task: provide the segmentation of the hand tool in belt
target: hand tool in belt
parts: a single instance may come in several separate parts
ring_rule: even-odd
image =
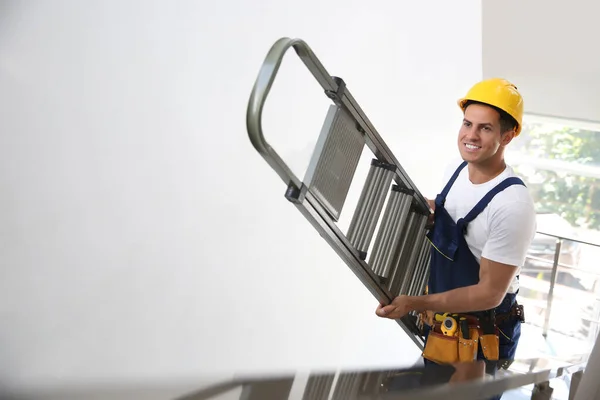
[[[469,340],[470,338],[470,333],[467,319],[463,317],[461,317],[460,320],[460,327],[462,334],[463,338]]]
[[[480,327],[481,325],[482,334],[496,334],[496,321],[495,310],[492,309],[481,313],[479,317]]]

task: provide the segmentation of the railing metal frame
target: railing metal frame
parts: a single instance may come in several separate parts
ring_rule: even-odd
[[[295,374],[256,378],[240,378],[220,383],[180,397],[175,400],[208,400],[242,386],[241,400],[257,400],[268,393],[270,399],[289,399],[291,390],[296,378],[300,380],[304,394],[302,398],[307,400],[312,399],[311,394],[317,399],[324,399],[387,400],[438,400],[442,395],[446,398],[482,399],[533,384],[537,392],[544,391],[551,393],[550,383],[560,379],[571,379],[576,380],[571,397],[576,398],[576,390],[585,383],[585,390],[590,390],[591,373],[587,378],[583,372],[590,361],[590,355],[563,361],[543,358],[517,361],[526,372],[504,372],[493,379],[477,378],[462,382],[432,384],[399,390],[388,390],[385,382],[397,375],[401,375],[411,371],[416,374],[424,373],[422,368],[390,370],[358,370],[327,372],[323,371],[311,373],[309,379],[304,382]],[[311,378],[316,379],[320,385],[320,390],[310,389]],[[600,351],[594,355],[600,357]],[[535,396],[531,398],[547,398]]]
[[[567,265],[560,263],[561,250],[565,241],[568,241],[600,248],[600,244],[581,240],[566,236],[562,236],[545,232],[539,231],[537,233],[555,238],[556,240],[555,249],[552,261],[536,257],[527,256],[528,258],[545,262],[549,264],[552,263],[550,273],[551,271],[549,290],[548,289],[547,304],[544,316],[544,322],[542,330],[542,335],[546,338],[550,329],[550,325],[552,308],[553,304],[555,287],[559,269],[569,269],[573,271],[579,271],[600,277],[600,272],[597,272],[580,269],[575,266]],[[598,324],[600,321],[596,320],[590,320],[590,322]]]

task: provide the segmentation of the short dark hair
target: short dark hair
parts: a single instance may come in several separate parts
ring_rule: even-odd
[[[490,107],[494,109],[498,112],[500,116],[499,120],[501,129],[501,133],[516,129],[518,125],[518,123],[513,117],[503,110],[495,106],[485,103],[477,101],[472,100],[468,100],[462,109],[466,110],[469,105],[474,104],[479,104],[484,105]]]

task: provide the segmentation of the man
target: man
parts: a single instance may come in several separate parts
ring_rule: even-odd
[[[421,296],[397,296],[390,305],[377,307],[376,314],[381,317],[397,319],[414,310],[431,316],[425,327],[426,341],[432,340],[430,332],[436,321],[431,319],[433,312],[456,314],[455,319],[466,318],[470,326],[480,326],[479,333],[473,331],[467,335],[478,335],[480,340],[476,358],[487,360],[490,374],[494,373],[499,360],[513,360],[519,338],[522,310],[515,301],[518,288],[518,272],[523,263],[536,229],[534,204],[528,190],[504,159],[504,150],[522,130],[523,100],[516,87],[505,79],[488,79],[474,85],[458,103],[463,111],[464,117],[458,136],[458,147],[462,160],[451,167],[446,173],[446,186],[431,205],[434,210],[434,224],[428,236],[432,244],[428,294]],[[445,357],[450,364],[454,355],[428,356],[427,344],[423,356],[442,364]],[[482,347],[489,353],[483,355]]]

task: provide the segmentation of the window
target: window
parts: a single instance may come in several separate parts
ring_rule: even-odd
[[[536,204],[538,231],[528,253],[528,257],[520,276],[520,297],[528,310],[526,314],[531,324],[581,341],[584,346],[594,340],[598,332],[598,320],[600,316],[600,266],[597,261],[600,257],[600,247],[592,244],[600,244],[600,124],[583,123],[528,115],[525,119],[521,135],[507,147],[506,160],[524,180],[529,189]],[[553,291],[552,304],[548,304],[551,275],[555,257],[559,248],[557,275]],[[550,312],[550,326],[545,326],[545,315]],[[556,245],[560,237],[560,248]]]
[[[559,215],[575,227],[598,232],[600,228],[600,123],[596,126],[590,124],[584,125],[576,122],[555,120],[532,116],[527,116],[520,136],[514,140],[508,148],[506,157],[508,161],[526,181],[536,202],[539,213]]]

